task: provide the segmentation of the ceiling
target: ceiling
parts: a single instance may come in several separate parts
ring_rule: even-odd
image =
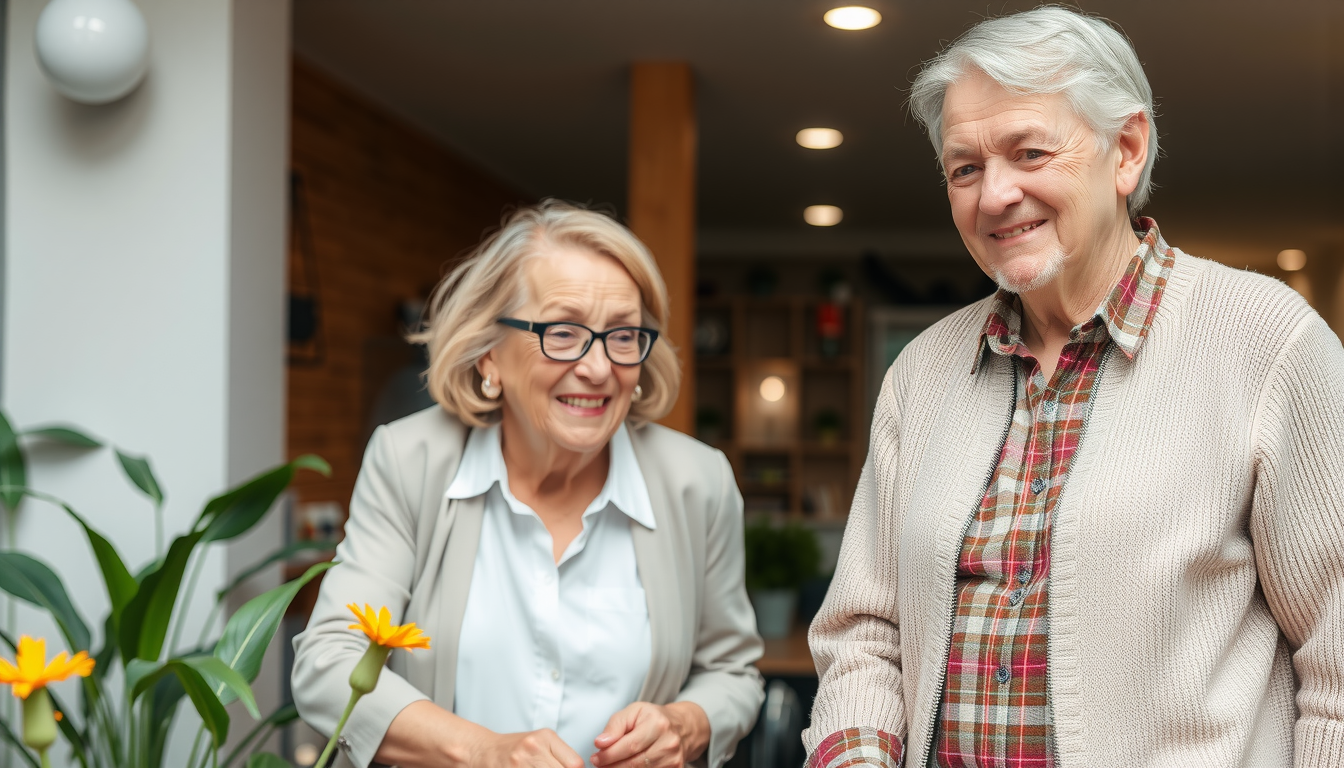
[[[529,194],[623,206],[625,196],[628,63],[637,60],[687,60],[695,71],[700,134],[698,215],[702,251],[856,253],[867,246],[898,254],[959,251],[931,146],[903,108],[904,92],[922,60],[979,18],[1037,5],[1015,0],[870,0],[885,19],[871,31],[845,32],[824,25],[821,14],[835,3],[792,0],[294,0],[295,53]],[[1344,218],[1344,2],[1337,0],[1221,0],[1214,2],[1082,0],[1082,8],[1115,20],[1133,40],[1159,100],[1158,125],[1163,153],[1154,172],[1159,188],[1148,211],[1164,222],[1168,216],[1233,237],[1250,222],[1314,222],[1329,229]],[[834,150],[809,151],[794,144],[794,132],[809,125],[840,128],[846,141]],[[803,207],[816,203],[838,204],[845,212],[844,223],[827,231],[809,227],[800,220]]]

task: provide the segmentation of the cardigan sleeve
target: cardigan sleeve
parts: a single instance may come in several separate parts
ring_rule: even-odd
[[[1269,606],[1290,648],[1298,685],[1296,696],[1298,716],[1294,731],[1296,767],[1344,765],[1344,353],[1339,340],[1318,315],[1312,313],[1301,321],[1270,371],[1256,419],[1256,480],[1250,524],[1261,585]]]
[[[378,427],[369,443],[353,494],[343,540],[336,552],[337,565],[325,573],[307,629],[293,640],[295,653],[292,687],[295,704],[303,719],[322,733],[332,733],[350,697],[349,674],[368,646],[364,636],[348,628],[354,619],[346,604],[386,606],[398,624],[410,598],[416,560],[414,515],[402,491],[391,433],[386,427]],[[374,691],[359,700],[342,733],[342,745],[357,768],[369,767],[393,719],[409,704],[429,698],[405,679],[385,667]]]
[[[708,519],[703,599],[690,674],[675,700],[692,702],[704,709],[711,727],[711,738],[703,760],[710,768],[719,768],[733,755],[736,745],[754,726],[764,696],[762,680],[753,663],[762,655],[763,644],[756,630],[754,614],[745,589],[743,502],[735,483],[731,467],[723,453],[717,453],[719,474],[717,507]]]
[[[900,434],[898,406],[893,390],[894,365],[883,383],[875,412],[868,457],[863,468],[846,527],[837,568],[823,606],[811,625],[808,638],[819,676],[819,688],[803,741],[809,753],[808,768],[866,765],[893,768],[901,764],[907,731],[900,652],[900,621],[898,613],[896,548],[889,533],[892,514],[894,459]]]

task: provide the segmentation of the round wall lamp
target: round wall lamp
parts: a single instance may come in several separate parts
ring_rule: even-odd
[[[105,104],[126,96],[142,81],[148,68],[149,38],[147,23],[140,9],[130,0],[51,0],[39,16],[36,32],[36,52],[41,69],[58,92],[75,101],[87,104]]]
[[[1307,259],[1307,255],[1304,251],[1297,249],[1288,249],[1280,251],[1277,255],[1276,260],[1279,267],[1285,271],[1300,271],[1305,267]]]
[[[803,216],[805,222],[813,226],[824,227],[834,226],[842,221],[843,213],[839,207],[831,205],[812,205],[804,209]]]
[[[785,382],[780,376],[771,375],[764,378],[761,382],[759,388],[760,395],[765,401],[773,403],[782,400],[786,393],[787,389]]]
[[[844,30],[861,30],[873,27],[880,23],[882,18],[880,13],[874,9],[862,6],[846,6],[831,9],[824,14],[823,19],[830,26]]]
[[[796,142],[802,147],[812,149],[829,149],[840,145],[843,141],[843,135],[839,130],[828,128],[806,128],[799,131],[796,135]]]

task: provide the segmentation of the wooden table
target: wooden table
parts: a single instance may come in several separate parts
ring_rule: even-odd
[[[765,639],[764,656],[755,664],[763,676],[777,676],[816,677],[816,671],[807,641],[807,626],[799,626],[794,629],[788,637],[777,639]]]

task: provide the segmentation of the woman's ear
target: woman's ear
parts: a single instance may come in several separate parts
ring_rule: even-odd
[[[1140,111],[1131,116],[1121,129],[1116,140],[1119,156],[1116,177],[1117,192],[1122,197],[1127,197],[1136,190],[1147,163],[1151,126],[1144,111]]]

